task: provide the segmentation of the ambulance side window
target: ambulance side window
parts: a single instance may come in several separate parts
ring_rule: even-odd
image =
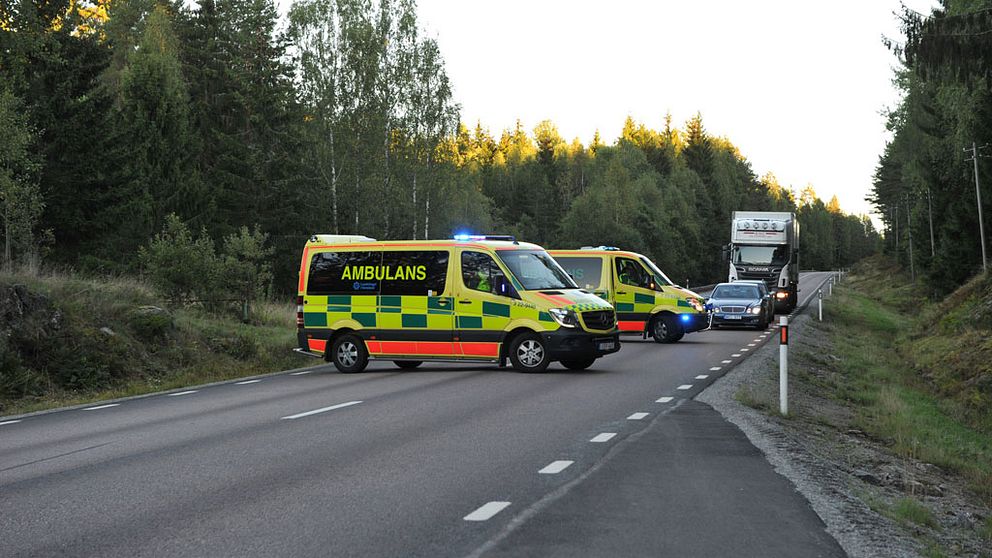
[[[379,285],[374,276],[374,271],[370,274],[365,273],[369,269],[373,270],[381,264],[381,252],[359,252],[324,252],[316,254],[311,259],[307,285],[307,295],[355,294],[376,294]]]
[[[649,274],[640,263],[628,258],[617,258],[616,263],[617,275],[620,282],[627,285],[645,288],[649,289],[653,288],[653,283]]]
[[[379,273],[383,277],[380,291],[382,295],[400,295],[439,296],[445,290],[449,257],[448,251],[406,251],[384,252],[382,263],[383,270]]]
[[[461,253],[462,278],[464,284],[468,289],[496,294],[503,294],[497,292],[498,286],[505,283],[503,273],[490,255],[480,252],[466,252]]]
[[[580,288],[591,290],[595,290],[600,288],[603,264],[602,258],[596,257],[569,257],[559,259],[559,262]]]

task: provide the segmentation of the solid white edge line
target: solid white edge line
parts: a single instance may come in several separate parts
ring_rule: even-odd
[[[552,462],[537,472],[541,474],[555,474],[559,473],[570,466],[574,463],[574,461],[568,460],[558,460]]]
[[[649,416],[649,413],[643,412],[636,412],[627,417],[627,420],[641,420]]]
[[[236,385],[244,385],[258,383],[262,381],[259,379],[254,379],[252,380],[248,380],[239,382],[235,382]]]
[[[348,402],[296,414],[282,417],[282,420],[292,420],[309,416],[329,411],[351,406],[362,403],[364,401],[352,401]]]
[[[678,386],[677,390],[688,390],[692,388],[693,387],[692,384],[685,384]]]
[[[590,442],[599,443],[606,442],[616,436],[616,433],[609,432],[605,432],[597,435],[591,439],[590,438]]]
[[[672,397],[666,396],[660,398],[655,401],[658,403],[667,403],[671,402],[674,398]]]
[[[714,367],[712,367],[708,370],[713,371],[717,371],[721,370],[722,367],[716,366]]]
[[[297,376],[302,375],[309,374],[313,372],[312,370],[306,370],[300,372],[290,373],[289,375],[293,376]]]
[[[703,374],[695,376],[695,379],[702,380],[704,380],[708,378],[709,376],[705,374]]]
[[[166,396],[171,397],[181,396],[196,393],[199,391],[197,390],[190,390],[186,391],[178,392],[166,394]]]
[[[493,501],[485,504],[464,517],[463,520],[468,521],[485,521],[491,518],[511,504],[511,502],[501,501]]]
[[[0,422],[0,426],[18,423],[22,421],[19,419],[16,420],[12,420],[8,421]]]
[[[113,404],[109,404],[93,407],[85,408],[82,410],[88,411],[92,411],[104,409],[118,406],[121,404],[117,403],[111,403]]]

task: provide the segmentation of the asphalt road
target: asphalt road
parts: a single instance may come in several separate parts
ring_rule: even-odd
[[[844,554],[809,506],[732,424],[692,397],[764,343],[775,339],[775,333],[719,330],[691,334],[672,346],[625,337],[623,349],[581,373],[554,366],[545,374],[529,375],[490,366],[427,365],[413,372],[401,372],[389,363],[378,363],[360,375],[340,375],[330,367],[212,386],[12,420],[0,418],[0,556],[547,556],[832,556]],[[809,273],[802,276],[800,300],[810,298],[827,274]]]

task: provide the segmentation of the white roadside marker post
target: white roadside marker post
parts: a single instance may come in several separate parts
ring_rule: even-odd
[[[833,282],[833,278],[831,277],[828,282],[828,296],[832,296],[832,290]]]
[[[780,412],[783,416],[788,415],[788,316],[780,316],[780,379]]]
[[[819,321],[822,321],[823,317],[822,293],[822,289],[818,289],[817,293],[818,305],[818,311]]]

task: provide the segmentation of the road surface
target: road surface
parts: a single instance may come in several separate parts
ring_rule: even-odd
[[[764,332],[719,330],[691,334],[672,346],[626,337],[621,351],[581,373],[554,366],[545,374],[530,375],[491,366],[431,365],[403,373],[389,363],[377,363],[359,375],[340,375],[329,366],[17,419],[0,419],[0,555],[6,556],[612,556],[840,556],[844,554],[804,499],[764,459],[738,429],[692,397],[776,335]],[[803,274],[800,301],[812,297],[827,273]]]

